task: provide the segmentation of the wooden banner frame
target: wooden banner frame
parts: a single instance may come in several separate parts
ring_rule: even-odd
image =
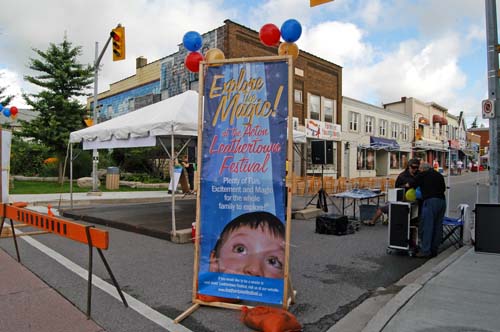
[[[198,169],[202,170],[202,145],[203,115],[204,107],[203,102],[205,79],[205,70],[208,66],[222,64],[238,63],[261,62],[271,62],[286,61],[288,68],[288,120],[288,134],[286,157],[285,165],[286,169],[286,195],[288,203],[286,207],[285,234],[285,258],[283,282],[284,282],[282,307],[287,310],[289,306],[295,302],[296,291],[292,289],[289,264],[291,229],[291,212],[292,192],[291,187],[292,181],[291,177],[292,173],[289,168],[292,164],[293,152],[293,125],[292,121],[293,113],[293,60],[292,56],[266,56],[264,57],[241,58],[218,60],[208,62],[204,61],[200,62],[199,72],[198,133],[198,147],[197,151]],[[224,302],[207,302],[198,298],[198,282],[200,251],[200,237],[201,233],[200,218],[200,211],[201,207],[200,196],[200,190],[197,191],[196,212],[196,236],[194,256],[192,306],[174,319],[174,323],[178,323],[187,317],[202,305],[231,309],[241,310],[244,305]],[[200,175],[196,180],[197,188],[200,188],[201,178]]]

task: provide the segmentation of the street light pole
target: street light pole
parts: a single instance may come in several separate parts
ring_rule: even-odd
[[[93,125],[97,125],[97,120],[98,88],[98,73],[100,62],[112,38],[111,34],[107,40],[100,54],[98,50],[98,42],[96,42],[95,47],[94,77],[94,85],[93,108]],[[92,195],[102,195],[98,188],[98,167],[99,155],[97,149],[93,149],[92,160],[92,191],[87,194]]]
[[[97,99],[98,91],[98,43],[96,40],[95,47],[94,80],[94,85],[93,108],[93,124],[96,125],[97,123],[97,109],[98,97]],[[92,193],[101,193],[98,189],[98,167],[99,155],[98,150],[94,147],[92,155]]]

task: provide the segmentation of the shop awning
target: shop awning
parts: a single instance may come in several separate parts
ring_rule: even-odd
[[[440,123],[442,125],[447,125],[448,123],[447,119],[446,118],[439,115],[433,115],[432,119],[433,121],[433,123]]]
[[[398,150],[401,148],[400,147],[396,140],[379,137],[370,136],[370,147],[377,150],[381,149],[392,150]]]

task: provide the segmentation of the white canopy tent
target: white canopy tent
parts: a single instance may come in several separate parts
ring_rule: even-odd
[[[180,137],[189,138],[198,136],[198,118],[199,96],[196,91],[190,90],[162,101],[87,128],[70,133],[70,143],[83,143],[84,150],[95,149],[125,148],[155,146],[159,142],[170,156],[170,170],[172,175],[175,160],[189,142],[189,139],[177,153],[174,148],[174,139]],[[172,229],[174,236],[176,232],[175,219],[175,187],[172,193]],[[305,133],[294,130],[294,143],[305,143]],[[162,139],[170,135],[170,153]],[[72,185],[72,144],[70,144],[71,157],[70,176]]]
[[[83,149],[99,149],[155,146],[158,140],[170,157],[170,171],[172,175],[174,162],[178,155],[185,147],[187,143],[176,153],[174,146],[175,138],[181,136],[193,137],[197,136],[198,124],[198,93],[191,90],[162,101],[87,128],[70,133],[70,143],[83,143]],[[175,208],[175,187],[172,191],[172,234],[176,235]],[[159,136],[170,136],[170,153]],[[72,184],[72,164],[70,176]],[[70,161],[74,160],[71,155]]]

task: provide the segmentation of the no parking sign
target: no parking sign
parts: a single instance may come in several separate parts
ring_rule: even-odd
[[[488,99],[482,101],[482,117],[483,119],[494,118],[494,102]]]

